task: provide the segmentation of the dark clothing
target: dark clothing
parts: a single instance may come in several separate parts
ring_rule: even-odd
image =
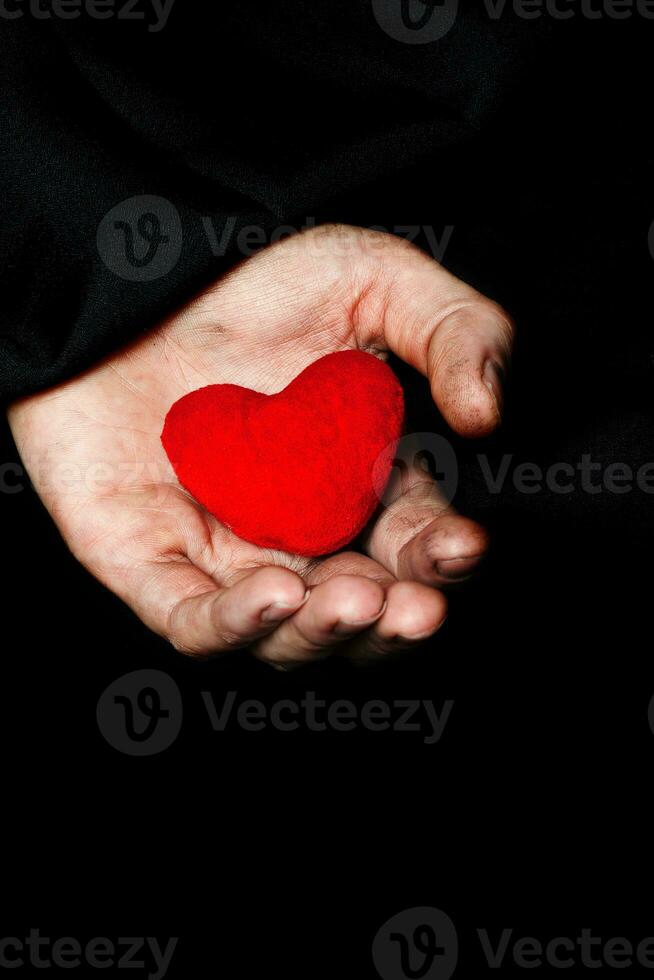
[[[0,390],[6,400],[53,384],[86,367],[147,328],[246,253],[250,243],[269,241],[279,227],[335,219],[396,229],[408,225],[455,228],[447,261],[510,306],[517,278],[527,275],[539,292],[534,308],[554,310],[561,297],[560,272],[565,268],[570,290],[585,292],[616,267],[635,219],[629,208],[646,170],[642,144],[649,86],[646,62],[635,46],[640,33],[652,35],[652,22],[523,19],[506,9],[500,18],[484,7],[475,12],[459,11],[448,29],[447,4],[434,7],[435,28],[444,35],[431,43],[407,43],[396,36],[419,36],[420,21],[409,31],[398,18],[399,0],[347,0],[208,4],[205,0],[177,0],[167,18],[144,0],[134,9],[117,0],[113,17],[97,20],[86,10],[78,20],[37,19],[21,6],[24,16],[1,22],[0,48],[3,96],[0,113],[2,221],[0,225]],[[607,221],[624,225],[608,252],[604,244]],[[532,261],[544,249],[545,265]]]

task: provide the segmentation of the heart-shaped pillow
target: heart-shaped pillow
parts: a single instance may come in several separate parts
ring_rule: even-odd
[[[361,531],[378,505],[389,475],[403,420],[403,393],[392,370],[376,356],[351,350],[330,354],[312,363],[281,391],[271,396],[232,384],[211,385],[189,393],[173,405],[166,418],[161,440],[179,481],[207,509],[238,536],[257,545],[309,556],[324,555],[346,545]]]

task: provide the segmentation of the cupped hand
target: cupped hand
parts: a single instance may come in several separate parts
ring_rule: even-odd
[[[324,226],[287,239],[250,258],[140,340],[70,382],[15,403],[8,413],[15,440],[31,479],[73,553],[101,581],[125,601],[147,625],[185,653],[201,657],[248,645],[261,659],[283,667],[315,659],[339,649],[362,659],[402,649],[434,633],[447,615],[442,587],[471,574],[488,547],[482,527],[454,512],[421,466],[402,478],[364,536],[364,552],[346,551],[319,560],[260,548],[240,539],[200,506],[179,484],[159,440],[169,406],[183,395],[206,384],[233,383],[271,394],[281,389],[311,362],[332,351],[357,348],[384,358],[390,350],[429,378],[433,397],[446,422],[461,436],[490,434],[501,418],[503,376],[510,356],[513,328],[507,313],[419,251],[393,236],[345,226]]]

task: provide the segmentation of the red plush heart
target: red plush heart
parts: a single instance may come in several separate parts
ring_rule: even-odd
[[[204,507],[242,538],[257,545],[312,556],[329,553],[347,544],[361,531],[378,504],[389,475],[403,420],[403,395],[398,380],[387,365],[374,356],[358,351],[332,353],[311,364],[283,390],[271,396],[231,384],[213,385],[191,392],[171,406],[161,435],[164,448],[180,481]]]

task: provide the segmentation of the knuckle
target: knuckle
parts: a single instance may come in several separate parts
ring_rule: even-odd
[[[404,507],[396,513],[390,515],[384,531],[390,546],[397,542],[403,542],[414,537],[417,533],[427,526],[439,516],[439,512],[433,507],[423,508],[414,508]]]
[[[210,656],[213,651],[208,650],[198,645],[188,641],[186,638],[174,635],[167,635],[167,639],[176,651],[184,656],[194,659],[202,659]]]
[[[224,650],[227,649],[237,649],[245,645],[247,641],[239,634],[223,627],[220,631],[217,640],[217,646]]]
[[[355,599],[366,596],[371,593],[377,594],[383,591],[378,583],[361,575],[341,574],[335,576],[325,584],[328,602],[338,609],[342,606],[347,606]]]
[[[465,338],[475,324],[492,322],[501,337],[508,345],[512,342],[515,331],[515,322],[502,306],[495,301],[478,293],[472,298],[457,301],[440,312],[431,335],[433,339],[438,333],[439,345],[444,353],[456,356],[465,345]]]

